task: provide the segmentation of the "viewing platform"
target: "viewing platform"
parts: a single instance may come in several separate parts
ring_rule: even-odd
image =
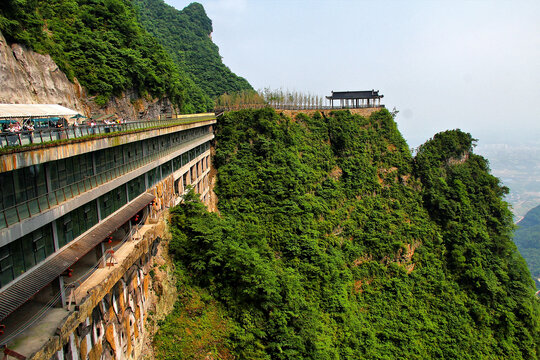
[[[182,115],[177,115],[177,117],[144,121],[130,121],[110,123],[91,123],[63,126],[46,126],[29,130],[25,130],[13,131],[4,131],[0,132],[0,149],[7,148],[54,142],[54,141],[63,142],[70,140],[88,137],[107,136],[110,134],[122,132],[133,132],[153,128],[158,128],[203,121],[215,119],[214,113],[204,113],[206,114]],[[12,122],[17,120],[7,120],[3,117],[4,121]],[[45,120],[48,118],[43,118],[39,120]],[[0,119],[2,115],[0,112]]]
[[[245,109],[259,109],[269,107],[279,111],[287,111],[298,112],[315,111],[336,110],[345,109],[349,110],[356,109],[371,109],[361,113],[370,113],[379,109],[385,108],[385,105],[381,104],[381,100],[384,96],[377,91],[373,90],[357,91],[332,92],[331,96],[326,96],[326,105],[322,97],[311,95],[304,95],[297,93],[284,93],[282,92],[267,94],[258,98],[259,102],[255,103],[251,102],[237,101],[233,99],[221,101],[215,108],[214,112],[218,115],[226,111],[235,111]]]

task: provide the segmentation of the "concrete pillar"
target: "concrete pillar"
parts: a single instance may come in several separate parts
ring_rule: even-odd
[[[97,175],[97,170],[95,156],[95,152],[93,152],[91,153],[92,161],[93,175]]]
[[[105,268],[106,266],[106,260],[104,255],[106,251],[105,245],[102,241],[98,247],[100,248],[101,252],[101,261],[99,267],[101,268]]]
[[[103,220],[102,217],[101,211],[100,209],[100,205],[101,199],[99,198],[97,198],[96,201],[97,210],[98,220],[99,221]]]
[[[64,307],[66,304],[67,299],[66,297],[64,281],[63,276],[60,276],[58,277],[59,287],[61,295],[60,299],[61,303],[61,307]]]
[[[57,228],[56,224],[57,222],[55,219],[51,224],[52,228],[53,242],[55,251],[58,251],[59,249],[59,241]]]

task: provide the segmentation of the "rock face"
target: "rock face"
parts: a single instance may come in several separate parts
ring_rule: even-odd
[[[129,120],[142,120],[158,118],[160,114],[172,112],[172,106],[167,98],[157,99],[148,99],[139,97],[136,91],[132,90],[126,91],[121,97],[113,98],[103,108],[96,104],[75,78],[73,83],[67,77],[59,68],[50,56],[37,53],[19,44],[13,44],[9,45],[0,32],[0,103],[31,104],[58,104],[75,110],[87,116],[98,114],[115,114]]]
[[[82,87],[77,82],[71,83],[66,76],[58,67],[49,55],[43,55],[27,49],[20,45],[16,44],[9,46],[0,32],[0,103],[14,103],[25,104],[38,103],[59,104],[82,112],[85,110],[80,98],[84,96]]]

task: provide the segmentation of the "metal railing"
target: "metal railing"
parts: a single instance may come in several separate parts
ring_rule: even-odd
[[[90,176],[86,178],[76,182],[40,196],[20,203],[5,209],[0,210],[0,229],[4,228],[36,215],[40,213],[64,202],[74,197],[145,165],[202,138],[209,134],[205,134],[194,138],[171,146],[164,150],[153,153],[146,156],[118,166],[95,175]]]
[[[305,105],[292,105],[270,104],[242,104],[244,105],[232,106],[220,107],[216,107],[214,110],[216,114],[225,111],[234,111],[244,109],[259,109],[267,107],[273,108],[277,110],[329,110],[352,109],[375,108],[385,108],[385,105],[360,105],[342,106],[338,105],[332,106]]]
[[[0,133],[0,148],[21,146],[45,143],[60,140],[66,140],[79,138],[94,135],[99,135],[125,131],[129,131],[187,123],[203,121],[215,119],[214,115],[205,114],[198,116],[192,116],[184,118],[164,119],[160,120],[140,121],[122,123],[108,124],[71,126],[64,128],[48,128],[36,129],[33,131],[22,131],[13,133],[7,132]]]

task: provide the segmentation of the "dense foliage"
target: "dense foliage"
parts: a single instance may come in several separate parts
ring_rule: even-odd
[[[117,96],[126,90],[134,89],[142,96],[150,95],[156,97],[166,96],[184,112],[206,111],[212,107],[211,101],[195,83],[173,61],[169,55],[157,41],[142,28],[138,21],[132,4],[124,0],[5,0],[0,3],[0,30],[9,42],[16,42],[24,44],[36,51],[49,54],[70,79],[76,77],[95,99],[96,103],[103,105],[113,96]]]
[[[269,109],[228,112],[218,123],[216,152],[214,162],[218,170],[217,192],[220,214],[210,213],[192,196],[171,211],[171,251],[192,287],[205,289],[223,307],[231,329],[227,346],[239,359],[422,359],[433,358],[462,359],[536,359],[539,352],[539,307],[529,275],[510,238],[512,227],[510,214],[501,197],[505,190],[489,172],[486,160],[472,153],[473,141],[470,135],[459,131],[440,133],[421,147],[416,158],[412,157],[389,112],[385,110],[375,113],[368,119],[343,111],[309,117],[301,114],[293,121]],[[173,313],[164,324],[172,335],[171,327],[181,331],[185,324]],[[157,343],[158,358],[173,358],[161,345]],[[174,341],[174,336],[161,333],[160,342]]]
[[[518,227],[515,231],[514,237],[514,241],[518,249],[527,263],[529,269],[536,283],[537,287],[540,283],[539,279],[540,277],[540,206],[537,206],[529,211],[522,220],[518,223]]]
[[[212,32],[212,21],[208,18],[202,5],[198,3],[193,3],[180,11],[160,0],[132,0],[137,7],[141,23],[165,48],[172,56],[176,64],[188,73],[191,77],[205,92],[209,96],[214,98],[225,93],[230,93],[245,90],[252,90],[251,85],[243,78],[236,75],[222,62],[218,47],[213,42],[210,36]]]

